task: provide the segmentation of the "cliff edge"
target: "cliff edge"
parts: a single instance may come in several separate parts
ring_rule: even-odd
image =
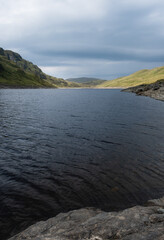
[[[67,213],[62,213],[53,218],[46,221],[39,222],[33,225],[24,231],[13,237],[9,240],[104,240],[111,239],[134,240],[164,240],[164,196],[163,198],[149,201],[145,206],[137,206],[118,212],[104,212],[100,210],[89,208],[71,211]]]

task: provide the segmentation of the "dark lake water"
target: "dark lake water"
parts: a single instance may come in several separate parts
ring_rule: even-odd
[[[0,90],[0,240],[4,239],[39,220],[46,219],[62,212],[83,207],[96,207],[106,211],[123,209],[138,204],[143,204],[149,199],[159,197],[164,194],[164,102],[159,101],[144,97],[138,97],[129,93],[124,93],[119,90],[99,89],[57,89],[53,90]]]

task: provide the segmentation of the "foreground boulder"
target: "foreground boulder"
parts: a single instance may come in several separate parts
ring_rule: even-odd
[[[138,95],[148,96],[154,98],[158,100],[160,100],[164,101],[164,79],[161,79],[154,83],[150,84],[145,84],[134,87],[131,87],[123,90],[123,91],[136,93]]]
[[[146,207],[141,206],[137,206],[118,212],[102,212],[104,211],[89,208],[71,211],[67,213],[62,213],[44,222],[39,222],[30,227],[21,233],[9,239],[12,240],[103,240],[112,239],[135,240],[164,240],[164,196],[163,198],[149,201]]]

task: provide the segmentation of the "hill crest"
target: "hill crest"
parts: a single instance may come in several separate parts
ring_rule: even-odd
[[[164,78],[164,66],[160,67],[158,67],[148,70],[150,69],[144,69],[136,72],[127,76],[121,77],[113,80],[109,80],[97,86],[100,88],[103,87],[119,87],[123,88],[132,87],[143,84],[150,84],[156,82],[156,81]]]

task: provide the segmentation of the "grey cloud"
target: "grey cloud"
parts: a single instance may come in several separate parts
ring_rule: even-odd
[[[163,16],[164,2],[161,0],[137,0],[78,0],[47,0],[46,2],[42,0],[14,0],[2,0],[2,5],[0,11],[0,30],[2,34],[0,36],[1,47],[8,49],[15,49],[26,58],[41,66],[55,66],[61,77],[72,72],[74,66],[76,69],[76,74],[84,73],[89,75],[98,76],[103,68],[102,73],[106,76],[111,76],[129,73],[144,67],[150,68],[158,64],[161,65],[164,61],[164,49],[163,45],[164,39],[164,14]],[[84,66],[83,61],[86,61],[88,67]],[[97,61],[100,67],[97,73]],[[115,62],[115,69],[111,62]],[[94,72],[94,65],[95,67],[95,75]]]
[[[40,51],[40,54],[47,55],[51,58],[61,57],[69,59],[70,58],[74,58],[78,59],[82,58],[87,59],[99,59],[115,61],[128,61],[133,60],[131,61],[152,62],[160,62],[164,61],[164,53],[145,53],[145,51],[142,52],[141,51],[139,55],[136,50],[136,52],[124,51],[120,51],[106,50],[102,51],[96,50],[98,51],[92,50],[92,51],[88,49],[88,50],[79,51],[81,50],[76,51],[74,50],[62,51],[44,51],[45,52]]]

